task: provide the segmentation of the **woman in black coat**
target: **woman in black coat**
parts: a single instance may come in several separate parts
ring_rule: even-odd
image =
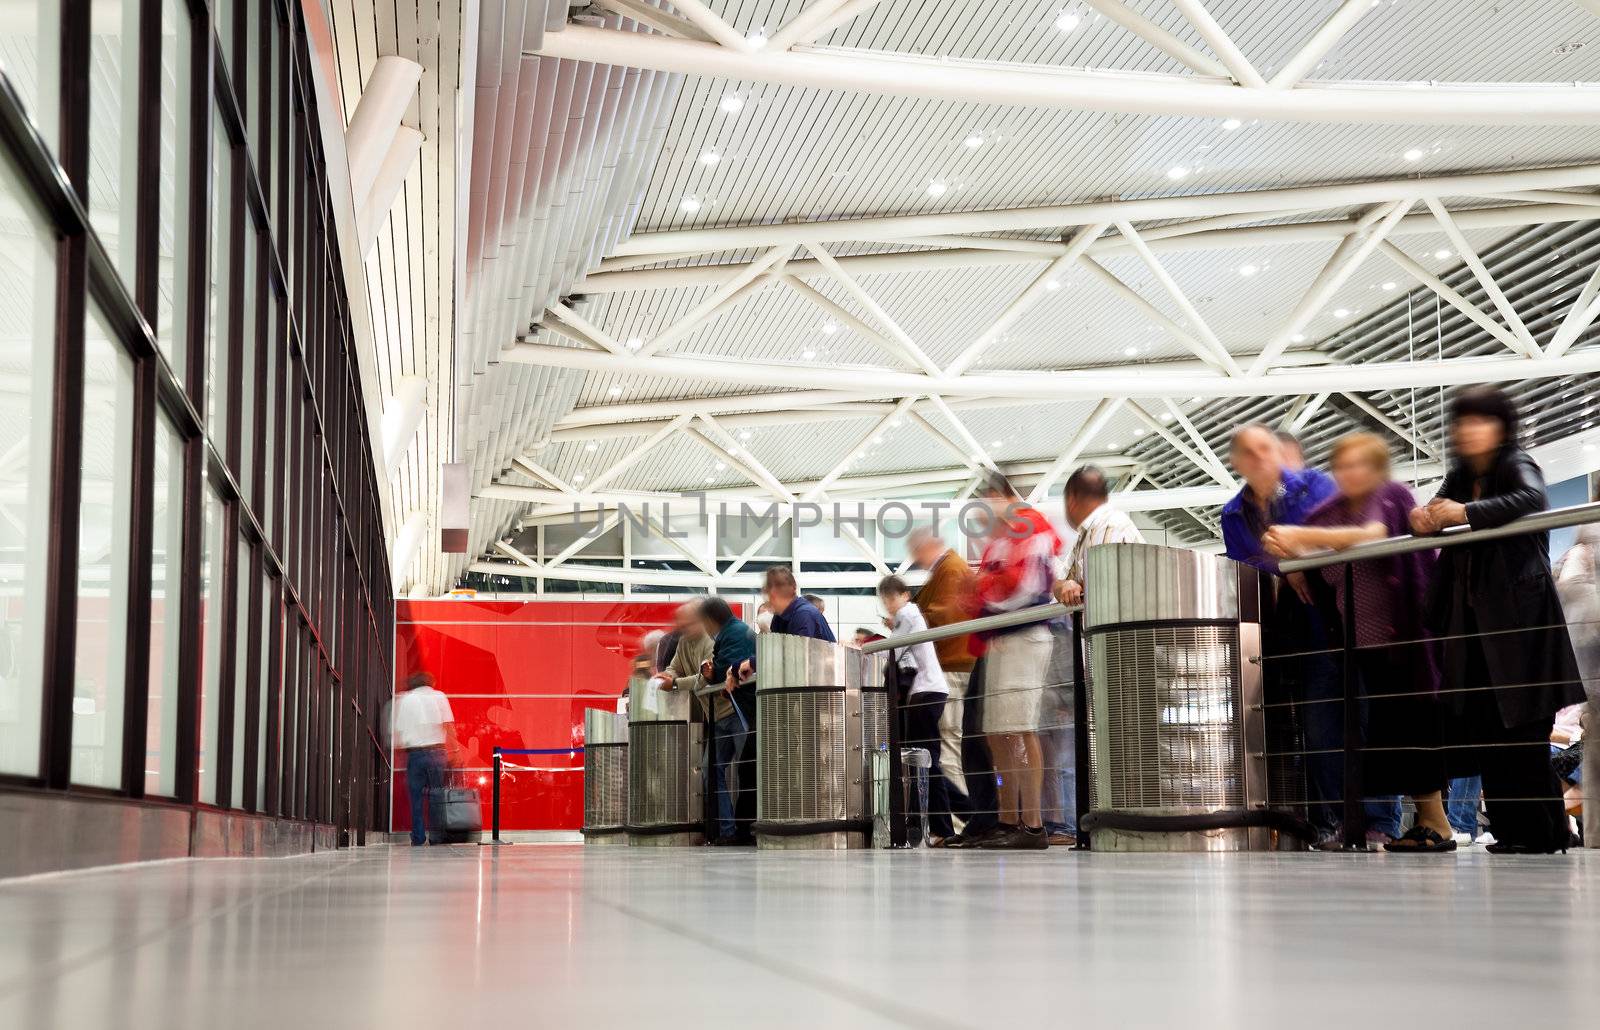
[[[1497,853],[1549,853],[1569,845],[1568,823],[1549,758],[1549,736],[1555,711],[1583,699],[1580,677],[1550,570],[1547,532],[1522,534],[1442,549],[1426,602],[1429,626],[1442,640],[1445,698],[1453,715],[1452,775],[1481,775]],[[1411,513],[1412,529],[1421,536],[1462,524],[1480,531],[1547,508],[1543,476],[1535,460],[1517,444],[1517,409],[1502,391],[1484,385],[1463,390],[1452,401],[1450,412],[1453,461],[1433,501]]]

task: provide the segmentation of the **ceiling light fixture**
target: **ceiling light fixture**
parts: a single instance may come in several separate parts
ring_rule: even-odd
[[[586,477],[585,473],[579,472],[574,477],[574,482],[582,482]]]
[[[1380,288],[1385,291],[1391,291],[1395,289],[1397,284],[1393,281],[1389,281],[1382,283]]]
[[[1415,162],[1420,160],[1426,154],[1423,150],[1416,148],[1406,150],[1402,155],[1403,160],[1410,162]]]
[[[1226,132],[1232,132],[1242,127],[1242,120],[1235,118],[1228,118],[1222,124],[1222,129]]]
[[[1332,313],[1334,317],[1342,319],[1348,317],[1351,313],[1350,309],[1344,308],[1336,308]]]
[[[767,42],[767,38],[764,26],[760,26],[747,33],[746,38],[753,48],[758,50],[764,48]]]
[[[1135,428],[1133,431],[1135,437],[1141,437],[1145,434],[1145,430],[1141,428]]]
[[[680,209],[686,213],[693,214],[697,213],[703,206],[701,199],[696,196],[691,195],[683,198],[680,203]]]
[[[926,189],[927,195],[935,198],[943,196],[948,191],[948,185],[944,182],[940,180],[931,180]]]
[[[1238,271],[1241,276],[1246,277],[1254,276],[1259,270],[1255,264],[1248,263],[1239,267]]]
[[[1059,14],[1054,23],[1056,30],[1065,33],[1069,33],[1075,30],[1081,23],[1081,16],[1073,10],[1068,10]]]
[[[631,337],[626,342],[625,346],[630,350],[636,351],[642,349],[643,345],[642,339],[638,337]]]
[[[806,349],[802,355],[803,359],[808,361],[813,360],[816,356],[816,350]]]
[[[715,463],[715,470],[719,472],[725,470],[727,466],[724,462],[719,461]]]
[[[707,149],[701,153],[698,160],[703,165],[710,167],[716,166],[722,158],[719,152],[714,149]]]
[[[1435,251],[1433,255],[1435,259],[1442,260],[1450,258],[1453,253],[1448,249],[1442,248]]]
[[[1190,169],[1184,166],[1175,166],[1167,170],[1166,175],[1169,180],[1178,181],[1190,174]]]
[[[584,450],[587,452],[593,452],[597,450],[597,445],[593,442],[586,444]]]
[[[752,438],[752,434],[746,430],[741,432],[737,435],[741,441],[748,441]]]
[[[1137,347],[1131,345],[1123,348],[1123,353],[1125,356],[1132,357],[1137,355],[1138,351]]]
[[[1162,422],[1171,422],[1174,416],[1169,412],[1162,412],[1159,417]]]
[[[1296,333],[1291,336],[1291,341],[1295,343],[1302,343],[1307,339],[1304,333]]]
[[[830,336],[836,334],[839,329],[838,324],[830,321],[823,323],[820,327],[820,331],[823,335]]]
[[[622,392],[622,388],[619,386],[612,386],[608,391],[608,395],[612,397],[620,396]]]
[[[1045,286],[1045,290],[1053,292],[1059,290],[1061,287],[1061,283],[1057,280],[1051,279],[1046,281]]]
[[[971,133],[963,140],[963,145],[969,149],[977,149],[985,143],[985,139],[980,133]]]
[[[726,94],[719,100],[719,107],[722,112],[728,114],[736,114],[742,111],[745,103],[743,98],[735,94]]]

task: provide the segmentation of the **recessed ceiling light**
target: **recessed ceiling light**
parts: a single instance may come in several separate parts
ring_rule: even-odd
[[[1395,289],[1397,284],[1393,281],[1387,281],[1382,283],[1380,288],[1385,291],[1391,291]]]
[[[1197,395],[1190,398],[1190,403],[1199,403],[1202,401],[1202,397]]]
[[[591,443],[586,444],[584,448],[586,452],[593,452],[597,450],[597,445],[591,442]]]
[[[1145,430],[1141,428],[1135,428],[1133,431],[1135,437],[1141,437],[1145,434]]]
[[[622,388],[619,386],[612,386],[608,391],[608,395],[614,397],[620,396],[622,392]]]
[[[710,484],[714,482],[714,477],[709,475],[704,478],[704,483]]]
[[[1061,283],[1057,280],[1051,279],[1046,281],[1045,288],[1048,291],[1055,291],[1061,289]]]
[[[753,435],[747,430],[739,432],[738,436],[741,441],[749,441]]]
[[[831,336],[837,333],[839,327],[836,323],[829,321],[823,323],[820,327],[820,331],[827,336]]]
[[[1069,10],[1061,13],[1054,22],[1055,28],[1065,34],[1073,31],[1081,24],[1081,16],[1074,11]]]
[[[803,359],[808,361],[814,359],[816,356],[816,351],[808,349],[804,351],[802,355]]]
[[[969,462],[973,464],[983,464],[983,458],[978,455],[971,455],[969,458]]]
[[[1350,309],[1344,308],[1336,308],[1332,313],[1334,317],[1342,319],[1348,317],[1351,313]]]
[[[934,180],[929,182],[926,191],[928,196],[937,198],[945,194],[948,189],[948,185],[944,182],[940,180]]]
[[[721,471],[725,470],[727,466],[724,462],[719,461],[715,463],[715,467],[716,471]]]
[[[870,442],[873,446],[882,443],[882,435],[876,435],[871,438]]]
[[[1175,166],[1167,170],[1166,175],[1170,180],[1177,181],[1183,179],[1190,173],[1190,169],[1184,166]]]
[[[998,448],[1004,445],[1004,440],[996,440],[991,443],[991,448]]]
[[[1238,271],[1241,276],[1248,277],[1253,276],[1260,269],[1254,264],[1248,263],[1239,267]]]
[[[722,158],[719,152],[714,149],[707,149],[701,153],[698,160],[702,164],[709,167],[717,165]]]
[[[1558,56],[1565,56],[1576,52],[1585,46],[1585,42],[1581,41],[1568,41],[1560,44],[1553,48],[1552,53]]]
[[[1433,255],[1435,259],[1444,260],[1452,256],[1452,251],[1442,248],[1435,251]]]
[[[890,427],[897,427],[901,425],[903,420],[898,416],[891,419],[889,423]]]
[[[641,338],[637,337],[632,337],[627,340],[625,346],[630,350],[637,351],[643,347],[643,342]]]
[[[719,102],[719,107],[721,111],[727,114],[738,114],[743,108],[745,103],[742,97],[735,94],[725,94]]]
[[[764,48],[767,42],[767,39],[764,25],[751,30],[746,36],[747,41],[756,49]]]
[[[1169,412],[1162,412],[1159,417],[1162,422],[1171,422],[1174,416]]]
[[[728,454],[733,457],[738,457],[741,451],[738,447],[731,447],[726,450]]]
[[[691,214],[697,213],[702,207],[702,201],[696,196],[691,195],[683,198],[680,203],[680,209],[685,212]]]
[[[1125,356],[1133,357],[1137,355],[1138,351],[1137,347],[1131,345],[1124,348],[1123,352]]]
[[[574,477],[575,482],[582,482],[586,477],[586,473],[578,472]]]
[[[1224,121],[1221,126],[1223,131],[1230,132],[1237,131],[1242,125],[1241,119],[1233,118],[1229,118]]]
[[[963,145],[970,149],[977,149],[985,143],[985,139],[980,133],[971,133],[963,141]]]
[[[1118,449],[1120,445],[1115,442],[1107,442],[1105,446],[1110,450],[1114,451]]]
[[[1297,343],[1305,342],[1306,337],[1304,333],[1296,333],[1291,336],[1291,341]]]
[[[1413,148],[1405,151],[1402,155],[1403,159],[1408,162],[1415,162],[1420,160],[1424,155],[1424,151],[1417,148]]]

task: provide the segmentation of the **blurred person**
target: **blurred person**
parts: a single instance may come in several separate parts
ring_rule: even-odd
[[[702,603],[700,612],[711,640],[711,656],[701,662],[700,675],[706,685],[722,684],[717,699],[728,701],[727,718],[718,718],[715,733],[715,784],[719,814],[726,800],[733,828],[713,843],[721,845],[747,845],[753,843],[752,828],[755,816],[756,757],[755,686],[751,681],[740,682],[736,673],[742,663],[754,658],[756,632],[735,616],[726,599],[711,595]]]
[[[1596,711],[1600,711],[1600,574],[1600,524],[1591,523],[1578,527],[1574,543],[1567,549],[1552,570],[1584,688],[1590,704]]]
[[[1036,622],[977,634],[987,661],[984,730],[999,773],[999,833],[978,845],[987,849],[1027,850],[1049,848],[1041,814],[1044,762],[1038,734],[1044,688],[1053,644],[1053,632],[1048,622]],[[989,508],[989,536],[980,563],[976,590],[981,616],[995,615],[1048,604],[1052,601],[1053,564],[1062,550],[1062,542],[1043,512],[1025,502],[1003,474],[992,470],[986,474],[980,495]]]
[[[1444,684],[1460,773],[1481,774],[1488,819],[1497,842],[1487,847],[1495,854],[1549,853],[1567,848],[1570,836],[1559,785],[1549,760],[1548,743],[1554,716],[1561,709],[1583,699],[1580,676],[1548,557],[1548,533],[1536,532],[1443,548],[1428,596],[1426,616],[1431,629],[1442,638]],[[1508,395],[1491,385],[1461,389],[1450,402],[1449,417],[1452,456],[1446,476],[1433,500],[1409,514],[1413,533],[1427,536],[1461,524],[1479,530],[1500,526],[1548,507],[1542,471],[1518,441],[1518,412]]]
[[[976,661],[968,634],[959,634],[936,641],[934,649],[947,686],[947,700],[940,718],[940,742],[939,763],[956,832],[939,843],[957,846],[992,833],[997,824],[997,796],[992,764],[982,732],[981,694],[970,693]],[[912,531],[908,538],[908,553],[916,567],[928,571],[928,577],[913,598],[930,627],[944,626],[965,620],[976,592],[976,576],[962,555],[947,545],[934,528],[923,526]]]
[[[855,630],[849,645],[858,649],[869,643],[884,639],[883,635],[861,626]]]
[[[1283,457],[1284,467],[1296,471],[1303,470],[1306,466],[1302,444],[1296,435],[1286,430],[1278,430],[1274,433],[1279,442]]]
[[[901,696],[899,704],[901,745],[927,749],[931,762],[927,799],[930,838],[928,846],[940,846],[954,833],[940,760],[941,752],[940,719],[948,699],[949,688],[932,642],[924,642],[890,650],[891,659],[900,673]],[[891,575],[881,580],[875,590],[886,614],[889,641],[928,629],[924,616],[912,598],[911,588],[899,576]]]
[[[1585,704],[1573,704],[1556,713],[1550,739],[1551,762],[1563,791],[1563,805],[1569,816],[1581,818],[1583,810],[1582,773],[1585,732],[1582,723]]]
[[[804,637],[836,643],[836,637],[820,610],[808,599],[809,595],[799,595],[793,570],[787,564],[768,567],[764,575],[762,592],[773,614],[770,626],[771,632]],[[754,674],[756,660],[753,654],[737,667],[737,676],[743,678]]]
[[[412,846],[421,846],[438,837],[437,828],[432,825],[431,797],[434,790],[443,787],[448,763],[448,745],[454,735],[454,717],[447,698],[437,690],[435,677],[429,672],[417,672],[408,679],[406,691],[397,698],[392,709],[392,729],[395,745],[406,752],[406,781],[410,804],[411,821],[410,842]]]
[[[1353,598],[1345,595],[1345,567],[1333,564],[1317,571],[1332,589],[1341,627],[1353,616],[1356,634],[1356,665],[1363,694],[1363,792],[1370,795],[1410,794],[1418,814],[1413,827],[1385,847],[1397,852],[1449,852],[1458,847],[1442,800],[1447,778],[1443,752],[1443,718],[1434,653],[1422,620],[1423,601],[1435,561],[1432,552],[1415,552],[1355,562],[1353,569]],[[1296,557],[1319,550],[1341,551],[1363,543],[1409,534],[1409,515],[1416,503],[1409,489],[1390,478],[1390,453],[1382,439],[1370,433],[1351,433],[1334,443],[1330,464],[1339,492],[1310,512],[1304,526],[1271,526],[1262,544],[1274,558]]]
[[[702,601],[690,601],[675,608],[673,619],[677,642],[671,663],[657,674],[663,690],[685,690],[695,698],[693,708],[697,717],[707,724],[705,771],[708,806],[715,814],[715,833],[708,834],[708,839],[732,838],[735,832],[731,797],[718,786],[718,749],[720,740],[742,732],[730,700],[724,692],[704,693],[705,681],[700,672],[702,664],[712,658],[713,642],[702,615]]]
[[[1221,521],[1227,557],[1253,566],[1266,574],[1262,587],[1263,650],[1267,657],[1326,651],[1330,645],[1325,618],[1313,597],[1311,583],[1302,572],[1279,577],[1277,559],[1266,552],[1261,541],[1269,527],[1302,525],[1309,513],[1336,493],[1334,481],[1316,469],[1291,469],[1285,463],[1282,443],[1271,427],[1255,422],[1236,429],[1230,440],[1230,463],[1245,485],[1221,509]],[[1280,657],[1263,665],[1270,693],[1295,702],[1295,713],[1304,737],[1304,764],[1309,802],[1306,817],[1322,843],[1334,847],[1340,839],[1338,805],[1342,797],[1342,757],[1337,753],[1343,746],[1342,684],[1336,664],[1327,653],[1312,653],[1299,657]]]
[[[803,593],[802,598],[816,608],[818,612],[825,615],[826,611],[826,604],[825,600],[822,596],[812,593]]]
[[[1053,655],[1040,737],[1046,768],[1044,799],[1045,821],[1052,845],[1069,846],[1076,842],[1076,783],[1073,694],[1074,665],[1070,649],[1080,646],[1070,628],[1056,639],[1058,654]],[[1076,535],[1052,594],[1062,604],[1079,605],[1084,602],[1085,558],[1088,549],[1102,544],[1144,543],[1143,535],[1130,518],[1109,503],[1109,485],[1103,469],[1088,463],[1073,472],[1065,484],[1063,498],[1066,520]]]
[[[770,632],[774,613],[769,603],[763,601],[758,606],[755,623],[755,628],[758,633]]]

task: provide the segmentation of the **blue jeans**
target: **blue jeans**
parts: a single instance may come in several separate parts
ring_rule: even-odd
[[[429,792],[443,785],[446,762],[444,748],[424,748],[408,750],[406,765],[406,779],[410,803],[411,821],[411,844],[416,845],[426,844],[428,827],[426,816],[426,804]]]
[[[734,798],[729,789],[729,773],[743,755],[748,732],[737,711],[725,718],[717,720],[715,724],[714,787],[719,832],[723,838],[735,837],[737,831],[734,815]],[[753,774],[748,771],[743,771],[745,778]]]
[[[1475,775],[1450,779],[1446,797],[1446,808],[1448,821],[1456,832],[1477,836],[1479,828],[1479,802],[1482,789],[1481,777]]]

